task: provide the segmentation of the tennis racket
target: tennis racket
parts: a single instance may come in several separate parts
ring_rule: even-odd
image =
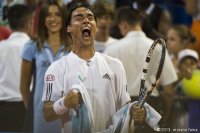
[[[165,61],[166,47],[165,41],[161,38],[159,38],[155,40],[151,46],[147,54],[147,58],[146,56],[144,67],[142,71],[142,76],[140,85],[140,89],[137,106],[141,108],[142,108],[144,104],[152,92],[155,87],[156,87],[157,83],[162,71],[163,67]]]

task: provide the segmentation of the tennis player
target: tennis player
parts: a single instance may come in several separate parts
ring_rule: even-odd
[[[73,85],[77,83],[77,76],[83,77],[83,83],[87,90],[90,98],[93,112],[94,116],[94,131],[98,132],[108,128],[111,123],[111,117],[125,104],[131,100],[126,90],[127,83],[124,69],[122,63],[117,59],[108,56],[101,53],[95,52],[94,46],[94,42],[95,36],[98,31],[96,24],[96,19],[89,5],[84,3],[76,3],[69,11],[67,22],[67,31],[71,37],[73,45],[72,51],[66,56],[53,63],[48,69],[45,75],[44,81],[45,83],[44,88],[43,99],[44,105],[43,110],[44,116],[47,121],[52,121],[61,118],[63,123],[63,132],[72,133],[71,118],[72,114],[72,110],[76,110],[79,106],[81,102],[81,98],[80,94],[73,91]],[[141,123],[145,121],[146,113],[145,108],[139,109],[132,105],[130,115],[134,120]]]

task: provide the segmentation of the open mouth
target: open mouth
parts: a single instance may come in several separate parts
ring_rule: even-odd
[[[89,27],[84,27],[82,31],[82,35],[84,39],[89,39],[90,38],[90,34],[91,32]]]

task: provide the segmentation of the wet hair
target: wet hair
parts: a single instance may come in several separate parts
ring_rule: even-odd
[[[186,43],[195,43],[196,39],[196,38],[191,32],[187,26],[180,24],[181,25],[176,25],[171,28],[174,29],[177,33],[181,40],[186,41]]]
[[[50,0],[48,1],[42,5],[39,16],[38,23],[37,40],[37,46],[38,50],[41,50],[42,46],[43,48],[44,43],[48,38],[48,33],[47,29],[45,25],[45,20],[48,14],[49,7],[52,5],[53,5],[57,6],[61,15],[62,23],[62,27],[60,31],[60,33],[61,43],[64,44],[65,48],[65,50],[69,50],[70,48],[69,44],[68,43],[68,39],[66,29],[67,29],[65,24],[66,22],[65,23],[66,12],[65,8],[59,6],[59,5],[56,0]]]
[[[22,28],[25,28],[25,26],[28,20],[31,19],[33,11],[34,10],[25,5],[19,4],[15,4],[17,5],[12,5],[14,6],[9,7],[8,12],[8,21],[9,25],[12,30],[18,30]]]
[[[66,26],[70,25],[71,21],[71,19],[73,11],[77,9],[78,8],[84,7],[84,8],[88,9],[93,13],[95,21],[96,21],[96,15],[95,15],[93,10],[91,6],[86,2],[82,2],[78,1],[76,3],[76,1],[72,3],[68,10],[66,21]]]
[[[106,0],[100,0],[102,1],[98,0],[100,1],[96,1],[93,5],[92,7],[94,11],[94,15],[95,14],[97,18],[102,17],[104,15],[109,15],[111,19],[114,19],[114,8],[112,4]]]

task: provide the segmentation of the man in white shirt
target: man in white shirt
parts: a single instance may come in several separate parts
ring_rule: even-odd
[[[48,121],[52,121],[62,117],[63,127],[63,132],[68,133],[72,132],[71,121],[72,116],[71,111],[79,108],[81,97],[79,93],[74,92],[75,86],[78,81],[78,77],[80,76],[84,85],[89,93],[89,98],[91,99],[91,103],[94,116],[94,132],[99,132],[108,128],[111,124],[111,117],[125,104],[130,101],[130,97],[126,91],[126,78],[122,63],[119,60],[94,51],[94,39],[97,31],[96,20],[95,16],[92,11],[89,5],[85,3],[75,3],[69,11],[67,22],[67,30],[72,40],[73,44],[73,48],[71,52],[66,56],[55,62],[49,67],[45,75],[44,79],[45,83],[43,97],[44,105],[43,110],[45,119]],[[130,114],[134,120],[139,122],[143,122],[145,118],[145,113],[144,108],[140,109],[132,105]]]
[[[122,7],[118,12],[116,20],[121,33],[124,37],[113,44],[112,44],[106,49],[104,53],[116,58],[117,58],[122,62],[125,69],[126,74],[127,78],[127,88],[128,92],[130,95],[132,100],[136,100],[138,98],[140,86],[140,82],[142,73],[142,69],[144,68],[145,59],[147,54],[150,47],[153,42],[154,41],[149,38],[147,38],[145,34],[142,30],[141,25],[139,13],[138,11],[129,7]],[[160,83],[164,88],[164,96],[166,104],[166,109],[169,113],[171,107],[171,103],[173,99],[171,96],[173,96],[173,90],[172,83],[173,83],[177,80],[177,76],[171,61],[169,57],[168,53],[166,53],[165,63],[164,66],[160,79]],[[157,89],[154,89],[148,102],[159,112],[162,114],[160,110],[159,101],[157,98],[159,97],[159,93]],[[151,98],[152,100],[154,102],[151,102]],[[161,103],[162,105],[165,103]]]
[[[10,6],[8,13],[8,20],[10,27],[11,28],[13,32],[8,39],[0,42],[0,73],[1,71],[0,78],[0,132],[3,131],[14,131],[14,132],[18,131],[23,131],[24,118],[25,110],[19,88],[20,80],[21,57],[20,56],[22,50],[25,44],[29,41],[30,41],[30,37],[29,36],[32,30],[32,10],[28,7],[24,5],[15,5],[11,7]]]
[[[94,43],[95,49],[98,52],[103,53],[106,47],[110,44],[118,40],[114,38],[109,35],[111,24],[112,26],[114,15],[114,8],[112,4],[107,1],[96,1],[93,6],[94,10],[95,15],[96,13],[97,21],[97,25],[98,31],[96,35]]]

